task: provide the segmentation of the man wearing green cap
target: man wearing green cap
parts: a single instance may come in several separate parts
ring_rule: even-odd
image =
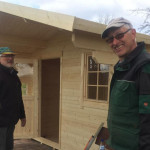
[[[16,123],[17,123],[20,118],[21,122],[21,126],[25,126],[26,122],[26,120],[24,106],[22,98],[21,87],[21,83],[17,75],[17,71],[13,68],[14,64],[14,61],[15,53],[12,51],[7,47],[0,47],[0,150],[13,150],[13,135]]]
[[[108,44],[111,48],[114,53],[118,56],[119,60],[114,67],[114,73],[111,81],[110,92],[109,108],[108,117],[108,122],[109,138],[107,143],[112,149],[117,150],[150,150],[150,54],[146,52],[145,43],[143,42],[136,42],[136,32],[129,20],[122,18],[117,18],[110,21],[108,25],[102,34],[102,38],[105,39]]]

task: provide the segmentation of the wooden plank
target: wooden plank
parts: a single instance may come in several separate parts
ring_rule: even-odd
[[[59,149],[60,148],[59,144],[56,143],[41,137],[35,137],[37,138],[32,138],[35,140],[47,145],[52,147],[56,149]]]
[[[114,53],[110,51],[111,52],[99,51],[95,51],[93,52],[92,53],[92,58],[97,62],[95,63],[109,64],[116,64],[118,60],[118,58]]]
[[[34,118],[33,125],[34,129],[33,127],[33,137],[37,137],[39,134],[39,112],[40,112],[39,109],[39,103],[40,95],[39,80],[39,65],[38,60],[34,60],[34,65],[33,72],[34,72],[33,76],[33,80],[34,94],[34,104],[33,102],[34,107],[34,111],[33,118]]]
[[[9,44],[9,45],[11,44],[15,44],[15,43],[19,46],[25,47],[29,46],[33,48],[46,48],[48,44],[48,42],[46,41],[39,40],[33,39],[23,38],[15,36],[7,35],[2,35],[1,33],[0,37],[1,41],[0,40],[1,45],[2,43],[6,45]],[[27,48],[25,52],[31,53],[33,51],[29,51]],[[22,49],[20,49],[19,52],[22,52]]]

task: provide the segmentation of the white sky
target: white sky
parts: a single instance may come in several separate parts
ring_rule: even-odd
[[[51,11],[78,17],[80,18],[98,22],[100,18],[104,16],[108,16],[112,18],[119,17],[123,17],[129,20],[130,20],[137,30],[138,30],[139,25],[142,24],[144,16],[137,14],[136,15],[131,12],[130,10],[141,8],[140,9],[150,8],[150,0],[0,0],[7,2],[21,5],[36,8]]]

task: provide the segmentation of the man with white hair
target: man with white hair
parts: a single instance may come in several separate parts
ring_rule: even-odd
[[[110,21],[108,25],[102,34],[102,38],[105,39],[108,44],[111,48],[114,53],[118,56],[119,60],[115,66],[110,88],[110,98],[109,103],[108,122],[109,138],[106,143],[114,150],[150,150],[150,54],[146,53],[145,43],[141,42],[137,43],[136,40],[136,31],[129,20],[122,18],[117,18]]]

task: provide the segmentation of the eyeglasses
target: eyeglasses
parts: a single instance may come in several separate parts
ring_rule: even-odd
[[[8,54],[6,55],[0,55],[0,57],[11,58],[9,57],[13,58],[16,56],[13,54]]]
[[[114,38],[118,40],[122,39],[127,32],[131,30],[132,29],[128,29],[128,30],[122,33],[120,33],[115,36],[113,36],[107,39],[106,42],[109,44],[113,42]]]

